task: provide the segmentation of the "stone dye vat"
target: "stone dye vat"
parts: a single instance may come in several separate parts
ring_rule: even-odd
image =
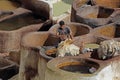
[[[4,80],[8,80],[10,78],[14,75],[18,73],[18,66],[15,65],[15,63],[7,59],[0,57],[0,78]]]
[[[77,9],[76,19],[75,17],[76,22],[78,22],[86,24],[92,27],[93,28],[103,25],[108,24],[110,23],[110,19],[109,16],[112,15],[113,11],[114,13],[114,9],[107,8],[99,6],[84,6]]]
[[[87,34],[91,31],[91,28],[88,26],[83,24],[77,23],[71,22],[73,23],[67,23],[67,27],[68,25],[71,29],[73,36],[76,37]],[[55,25],[53,25],[49,30],[50,35],[49,36],[46,42],[45,41],[45,46],[56,46],[54,45],[58,44],[58,40],[59,40],[57,36],[56,35],[56,29],[60,26],[57,24]]]
[[[76,61],[79,61],[77,62],[73,62],[75,61],[69,62],[67,62],[59,64],[58,67],[59,68],[62,70],[75,73],[89,74],[92,72],[90,72],[90,68],[93,67],[97,70],[99,66],[98,64],[88,60],[80,59]]]
[[[106,0],[101,1],[95,0],[97,1],[91,0],[93,2],[90,2],[90,3],[84,0],[78,1],[77,0],[73,2],[72,7],[71,17],[71,21],[76,22],[84,23],[85,24],[89,25],[94,28],[99,26],[111,23],[111,20],[114,18],[111,18],[111,14],[112,16],[113,12],[115,14],[115,13],[117,14],[115,10],[113,9],[115,8],[107,7],[106,5],[106,7],[101,5],[101,3],[105,3],[107,2],[114,5],[115,4],[118,8],[120,7],[116,5],[120,3],[120,1],[118,0],[113,1],[111,0],[104,1]],[[113,17],[117,19],[118,18],[114,16],[116,15],[113,15],[112,17]],[[100,3],[96,4],[98,3],[96,2],[101,2],[99,6],[99,4]],[[96,3],[94,6],[93,3]]]
[[[19,50],[20,48],[21,39],[23,35],[29,32],[31,32],[39,30],[42,24],[42,23],[37,24],[36,23],[36,20],[32,14],[32,12],[28,10],[22,8],[18,8],[20,9],[16,9],[14,12],[13,10],[13,14],[2,18],[0,20],[0,31],[1,29],[0,34],[1,35],[0,38],[1,38],[0,43],[1,49],[0,47],[0,52],[8,52],[12,50]],[[36,24],[37,25],[30,25],[31,24]],[[27,26],[28,25],[30,26]]]
[[[120,70],[118,68],[119,66],[120,65],[118,60],[120,60],[119,57],[116,57],[109,60],[104,61],[100,60],[93,59],[88,56],[85,57],[84,55],[81,55],[77,57],[71,57],[57,58],[53,59],[47,63],[47,68],[45,76],[45,80],[115,80],[113,79],[118,80],[120,79],[119,75],[120,76],[119,72]],[[92,73],[90,72],[93,71]],[[118,72],[117,70],[118,69]]]
[[[24,26],[26,26],[32,24],[40,23],[39,20],[41,19],[37,20],[39,19],[35,18],[32,12],[26,9],[22,8],[19,8],[13,11],[11,11],[11,15],[5,16],[7,17],[0,18],[0,30],[7,31],[15,30],[20,28]],[[38,22],[36,21],[38,20]]]
[[[49,63],[48,61],[46,74],[45,76],[45,80],[81,80],[81,79],[85,80],[87,80],[87,77],[86,78],[86,79],[85,78],[85,76],[91,76],[92,75],[98,70],[100,66],[99,65],[99,64],[91,60],[86,59],[78,57],[66,57],[62,58],[58,58],[52,59]],[[90,72],[90,70],[93,66],[95,70],[96,69],[93,74]]]

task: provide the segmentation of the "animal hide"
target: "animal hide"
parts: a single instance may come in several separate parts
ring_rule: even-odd
[[[102,42],[101,42],[99,47],[98,50],[98,57],[101,59],[106,59],[110,58],[114,56],[116,56],[120,54],[120,42],[118,42],[114,40],[106,40]]]
[[[62,43],[59,43],[57,50],[57,56],[62,57],[66,56],[67,55],[75,56],[79,54],[81,52],[79,50],[81,49],[72,43],[74,42],[70,39],[65,39],[67,40],[60,42]]]

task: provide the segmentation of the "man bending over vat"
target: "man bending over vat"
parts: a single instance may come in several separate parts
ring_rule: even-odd
[[[59,38],[59,42],[63,41],[67,39],[73,39],[72,33],[71,29],[67,26],[66,26],[64,21],[60,21],[59,24],[60,25],[57,30],[57,33],[56,33]]]
[[[57,48],[57,52],[56,56],[61,57],[68,56],[66,55],[70,56],[68,55],[75,56],[79,54],[79,47],[75,46],[73,43],[73,38],[71,29],[67,26],[66,26],[64,21],[60,21],[59,24],[60,25],[57,29],[57,35],[59,38],[59,43]]]

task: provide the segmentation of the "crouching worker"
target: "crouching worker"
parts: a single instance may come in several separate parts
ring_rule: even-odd
[[[70,28],[71,27],[66,26],[64,22],[65,21],[60,21],[59,24],[60,25],[57,30],[57,35],[59,38],[59,43],[57,48],[57,52],[56,56],[60,57],[69,56],[77,56],[79,54],[79,50],[80,50],[78,46],[77,48],[77,46],[73,44],[73,39],[72,32]]]
[[[69,27],[65,25],[64,21],[60,21],[59,24],[61,26],[58,27],[56,35],[59,37],[59,44],[62,40],[63,41],[67,39],[73,39],[72,33],[70,28]]]

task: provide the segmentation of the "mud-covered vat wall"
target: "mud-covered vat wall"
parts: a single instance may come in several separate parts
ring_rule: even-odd
[[[119,29],[120,25],[119,24],[115,24],[113,23],[111,24],[110,24],[99,27],[95,29],[94,29],[93,33],[96,34],[96,37],[98,35],[102,35],[102,36],[111,38],[111,39],[115,38],[119,38],[120,36],[120,31],[119,33],[120,27]],[[96,33],[94,33],[94,32],[95,32]]]

